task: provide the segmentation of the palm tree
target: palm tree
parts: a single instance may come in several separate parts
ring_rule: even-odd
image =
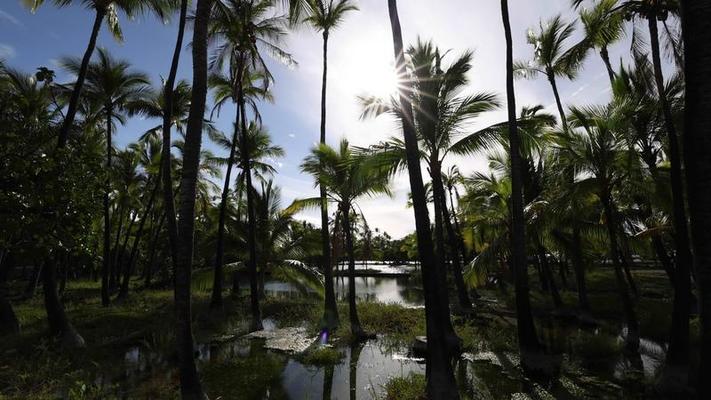
[[[426,363],[427,387],[428,398],[434,400],[459,398],[450,361],[447,340],[445,334],[443,317],[449,319],[449,315],[443,316],[436,284],[437,276],[437,259],[434,252],[429,216],[420,166],[420,154],[413,116],[412,103],[408,97],[412,90],[411,85],[404,80],[407,75],[401,28],[398,13],[396,0],[388,0],[388,7],[393,39],[395,65],[402,89],[398,92],[403,115],[403,130],[409,176],[415,217],[418,254],[420,259],[424,292],[428,355]]]
[[[485,129],[472,133],[466,133],[465,127],[481,114],[496,108],[498,104],[495,94],[483,92],[467,96],[459,95],[469,82],[466,75],[471,69],[472,52],[466,52],[446,67],[442,65],[443,57],[438,49],[430,42],[422,42],[418,40],[417,44],[409,48],[407,52],[412,61],[413,91],[411,100],[414,107],[415,127],[422,146],[422,158],[426,161],[432,182],[433,195],[435,211],[435,240],[441,265],[446,265],[446,256],[444,232],[445,227],[450,238],[449,245],[452,263],[452,269],[457,288],[460,307],[466,312],[472,311],[472,305],[462,277],[462,270],[456,244],[454,230],[450,222],[450,211],[447,206],[445,189],[442,175],[442,167],[447,155],[467,155],[479,150],[489,139],[490,129]],[[387,112],[398,117],[402,115],[397,99],[386,100],[371,97],[360,98],[364,106],[362,117],[375,116]],[[384,164],[392,164],[391,172],[405,166],[406,158],[405,150],[401,141],[393,140],[374,148],[382,154]],[[446,293],[446,277],[441,280],[445,285],[441,290]],[[440,275],[445,276],[445,272],[442,267]],[[443,308],[448,309],[449,304],[443,304]],[[448,298],[443,294],[442,299]]]
[[[711,0],[681,0],[683,29],[686,89],[685,109],[684,154],[686,170],[687,195],[691,226],[691,237],[694,251],[697,285],[700,290],[701,300],[701,330],[702,340],[697,391],[699,398],[711,398],[711,384],[702,377],[703,371],[708,371],[711,366],[711,289],[711,247],[707,245],[711,240],[708,227],[711,226],[711,214],[708,209],[711,202],[711,189],[708,178],[711,174],[711,170],[708,155],[711,150],[711,136],[709,132],[711,112],[711,102],[708,95],[711,91],[709,80],[711,61],[711,50],[708,45],[711,35],[708,24],[711,19]]]
[[[123,36],[118,16],[119,11],[123,12],[129,19],[137,15],[149,10],[165,21],[170,10],[175,7],[175,0],[81,0],[81,3],[95,12],[95,17],[89,42],[82,59],[77,70],[77,79],[73,86],[65,118],[59,131],[58,148],[64,147],[73,124],[79,106],[80,96],[96,44],[97,39],[102,23],[106,21],[107,27],[117,41],[123,41]],[[24,4],[34,12],[43,4],[45,0],[22,0]],[[77,2],[73,0],[50,0],[58,7],[65,7]]]
[[[528,283],[528,269],[525,245],[525,224],[523,212],[523,170],[517,124],[514,79],[513,45],[507,0],[501,0],[501,7],[502,17],[506,42],[506,76],[509,143],[509,149],[511,169],[511,229],[511,247],[512,265],[514,273],[516,301],[518,342],[523,368],[531,371],[534,367],[532,358],[541,352],[531,312]],[[536,58],[545,68],[545,72],[554,90],[560,113],[562,111],[555,84],[555,76],[568,72],[573,70],[562,68],[561,58],[554,49],[547,47],[553,45],[557,48],[572,31],[572,26],[561,27],[560,19],[556,18],[552,22],[547,31],[542,29],[541,44]],[[529,43],[533,37],[529,36]]]
[[[149,80],[145,74],[131,71],[129,61],[113,59],[106,49],[99,48],[98,59],[94,62],[89,64],[86,71],[86,98],[101,105],[101,113],[105,116],[106,150],[106,171],[104,201],[104,252],[102,280],[102,304],[107,307],[109,303],[108,273],[111,268],[110,257],[110,234],[111,228],[109,211],[110,207],[111,179],[110,175],[112,146],[112,129],[115,121],[124,124],[126,114],[133,104],[142,98],[148,90]],[[70,58],[62,61],[63,67],[72,73],[78,74],[82,66],[82,61]]]
[[[606,68],[611,84],[613,84],[615,79],[615,73],[610,61],[609,52],[609,47],[613,44],[621,39],[624,34],[624,19],[621,13],[614,11],[618,0],[599,0],[590,10],[584,9],[580,11],[580,18],[584,28],[585,34],[584,39],[576,46],[580,52],[586,53],[589,50],[598,50],[601,58]]]
[[[310,26],[318,32],[322,32],[323,40],[323,69],[321,93],[321,107],[320,144],[326,144],[326,112],[328,57],[328,41],[331,30],[337,27],[343,20],[348,12],[359,10],[352,0],[282,0],[288,5],[291,24],[304,23]],[[324,330],[335,330],[339,324],[339,320],[334,291],[330,239],[328,225],[328,209],[327,194],[325,188],[320,188],[321,208],[322,263],[321,267],[324,271],[326,288],[324,308],[324,313],[321,323]]]
[[[369,337],[363,330],[357,314],[355,290],[355,259],[352,217],[356,200],[365,196],[372,196],[383,193],[389,195],[389,174],[386,168],[376,167],[355,155],[347,140],[343,138],[337,150],[323,144],[313,149],[311,153],[301,165],[301,170],[313,176],[319,186],[326,189],[329,200],[337,204],[337,217],[342,223],[342,228],[345,234],[346,248],[349,265],[349,316],[352,336],[357,340]],[[314,198],[301,201],[305,204],[320,205],[320,198]]]
[[[192,329],[191,304],[191,282],[194,240],[196,189],[200,161],[201,143],[208,85],[208,27],[213,0],[197,0],[193,30],[192,52],[193,62],[193,87],[187,126],[182,169],[179,216],[177,227],[177,256],[175,260],[174,277],[176,313],[176,340],[180,378],[181,395],[183,399],[200,400],[205,398],[195,364]],[[173,182],[166,182],[168,187]],[[166,203],[173,200],[166,198]]]
[[[592,187],[603,208],[608,236],[611,256],[627,329],[625,340],[625,349],[630,352],[636,352],[639,345],[639,329],[635,311],[629,293],[629,285],[624,276],[621,261],[622,256],[619,251],[621,226],[620,212],[615,199],[615,191],[620,188],[625,179],[626,169],[629,150],[624,134],[626,121],[625,117],[629,111],[626,104],[612,104],[602,107],[571,108],[571,131],[560,131],[555,139],[560,150],[560,155],[577,173],[590,175],[574,183],[581,188]]]
[[[252,319],[251,330],[262,330],[261,313],[259,307],[257,268],[256,231],[252,186],[252,178],[246,119],[247,94],[245,88],[251,86],[246,84],[247,78],[252,74],[259,74],[263,77],[261,81],[265,92],[273,78],[261,54],[266,50],[287,64],[295,64],[290,55],[279,47],[286,33],[284,28],[286,21],[283,17],[265,17],[266,13],[272,9],[273,5],[271,0],[252,1],[248,3],[243,0],[224,0],[217,3],[209,33],[219,41],[216,53],[211,61],[211,69],[218,70],[227,65],[237,105],[237,119],[240,126],[239,142],[241,159],[247,192],[248,240]]]
[[[567,120],[558,89],[556,78],[563,77],[574,79],[581,65],[581,53],[575,46],[565,50],[566,41],[573,35],[575,28],[575,23],[566,23],[559,15],[544,23],[540,21],[538,34],[531,30],[528,33],[528,43],[534,47],[534,59],[528,63],[518,62],[514,63],[514,70],[519,77],[532,78],[540,74],[545,75],[551,86],[563,127],[567,130]]]

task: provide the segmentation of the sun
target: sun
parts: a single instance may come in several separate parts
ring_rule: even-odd
[[[388,98],[393,95],[397,94],[398,81],[393,59],[392,49],[381,42],[377,45],[367,45],[357,42],[348,48],[348,57],[339,60],[339,78],[338,82],[349,95],[358,96],[374,96],[382,98]]]

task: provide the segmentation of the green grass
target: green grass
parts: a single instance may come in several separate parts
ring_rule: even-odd
[[[622,349],[622,345],[615,336],[603,333],[594,334],[581,331],[573,338],[571,343],[573,351],[577,358],[586,364],[600,364],[608,361],[620,354]]]
[[[320,346],[316,346],[303,354],[299,359],[304,364],[318,366],[326,366],[339,364],[344,357],[343,353],[332,347]]]
[[[385,384],[385,400],[422,400],[426,399],[425,395],[426,391],[426,382],[425,375],[412,373],[405,377],[395,377],[393,378]]]

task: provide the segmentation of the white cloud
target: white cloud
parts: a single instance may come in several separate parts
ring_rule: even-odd
[[[15,48],[9,45],[0,43],[0,59],[11,59],[15,57],[16,53]]]
[[[12,24],[18,27],[24,27],[24,24],[11,14],[7,12],[0,9],[0,22],[4,22]]]

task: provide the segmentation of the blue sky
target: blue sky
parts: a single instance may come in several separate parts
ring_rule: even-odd
[[[350,15],[330,38],[327,136],[329,142],[336,143],[345,136],[354,144],[365,146],[399,133],[391,120],[359,121],[358,94],[386,94],[392,86],[392,42],[385,0],[359,0],[360,11]],[[321,36],[306,27],[291,33],[284,47],[290,51],[299,65],[291,70],[274,61],[270,63],[276,80],[274,87],[275,103],[260,106],[264,122],[275,142],[285,148],[287,157],[276,161],[279,171],[274,180],[281,186],[285,205],[295,198],[317,195],[312,180],[299,172],[298,165],[318,138],[321,71]],[[471,84],[468,93],[485,90],[505,95],[504,45],[498,0],[400,0],[399,5],[405,43],[413,43],[418,36],[458,54],[467,49],[475,50],[474,66],[470,74]],[[56,60],[64,56],[80,57],[85,49],[93,20],[93,13],[79,5],[57,10],[48,2],[33,15],[16,0],[3,0],[0,6],[0,56],[10,66],[28,71],[45,66],[56,70],[60,81],[71,79],[58,68]],[[130,21],[121,16],[125,41],[118,44],[104,28],[97,44],[110,50],[114,56],[129,60],[138,70],[148,73],[156,84],[168,71],[177,29],[174,23],[165,24],[149,15]],[[399,176],[393,181],[394,196],[363,200],[360,204],[370,224],[399,238],[414,229],[412,210],[406,208],[406,197],[409,190],[406,176]],[[537,26],[539,19],[547,19],[559,13],[572,20],[574,16],[568,7],[569,0],[547,0],[531,1],[515,0],[510,2],[516,59],[530,59],[532,51],[526,40],[526,30]],[[609,96],[609,82],[599,57],[591,54],[579,79],[573,82],[562,80],[558,83],[565,105],[605,102]],[[542,104],[554,113],[553,97],[546,80],[516,81],[518,106]],[[134,140],[157,121],[134,119],[116,133],[116,141],[121,147]],[[465,173],[486,168],[485,155],[452,160]],[[235,112],[228,105],[217,120],[218,128],[229,131]],[[179,77],[190,80],[190,50],[185,48],[182,55]],[[505,119],[505,109],[483,116],[475,125],[482,126]],[[618,65],[621,58],[627,59],[628,48],[625,42],[611,49],[611,59]],[[316,212],[302,214],[302,218],[316,222]],[[204,145],[215,152],[221,152],[205,138]]]

